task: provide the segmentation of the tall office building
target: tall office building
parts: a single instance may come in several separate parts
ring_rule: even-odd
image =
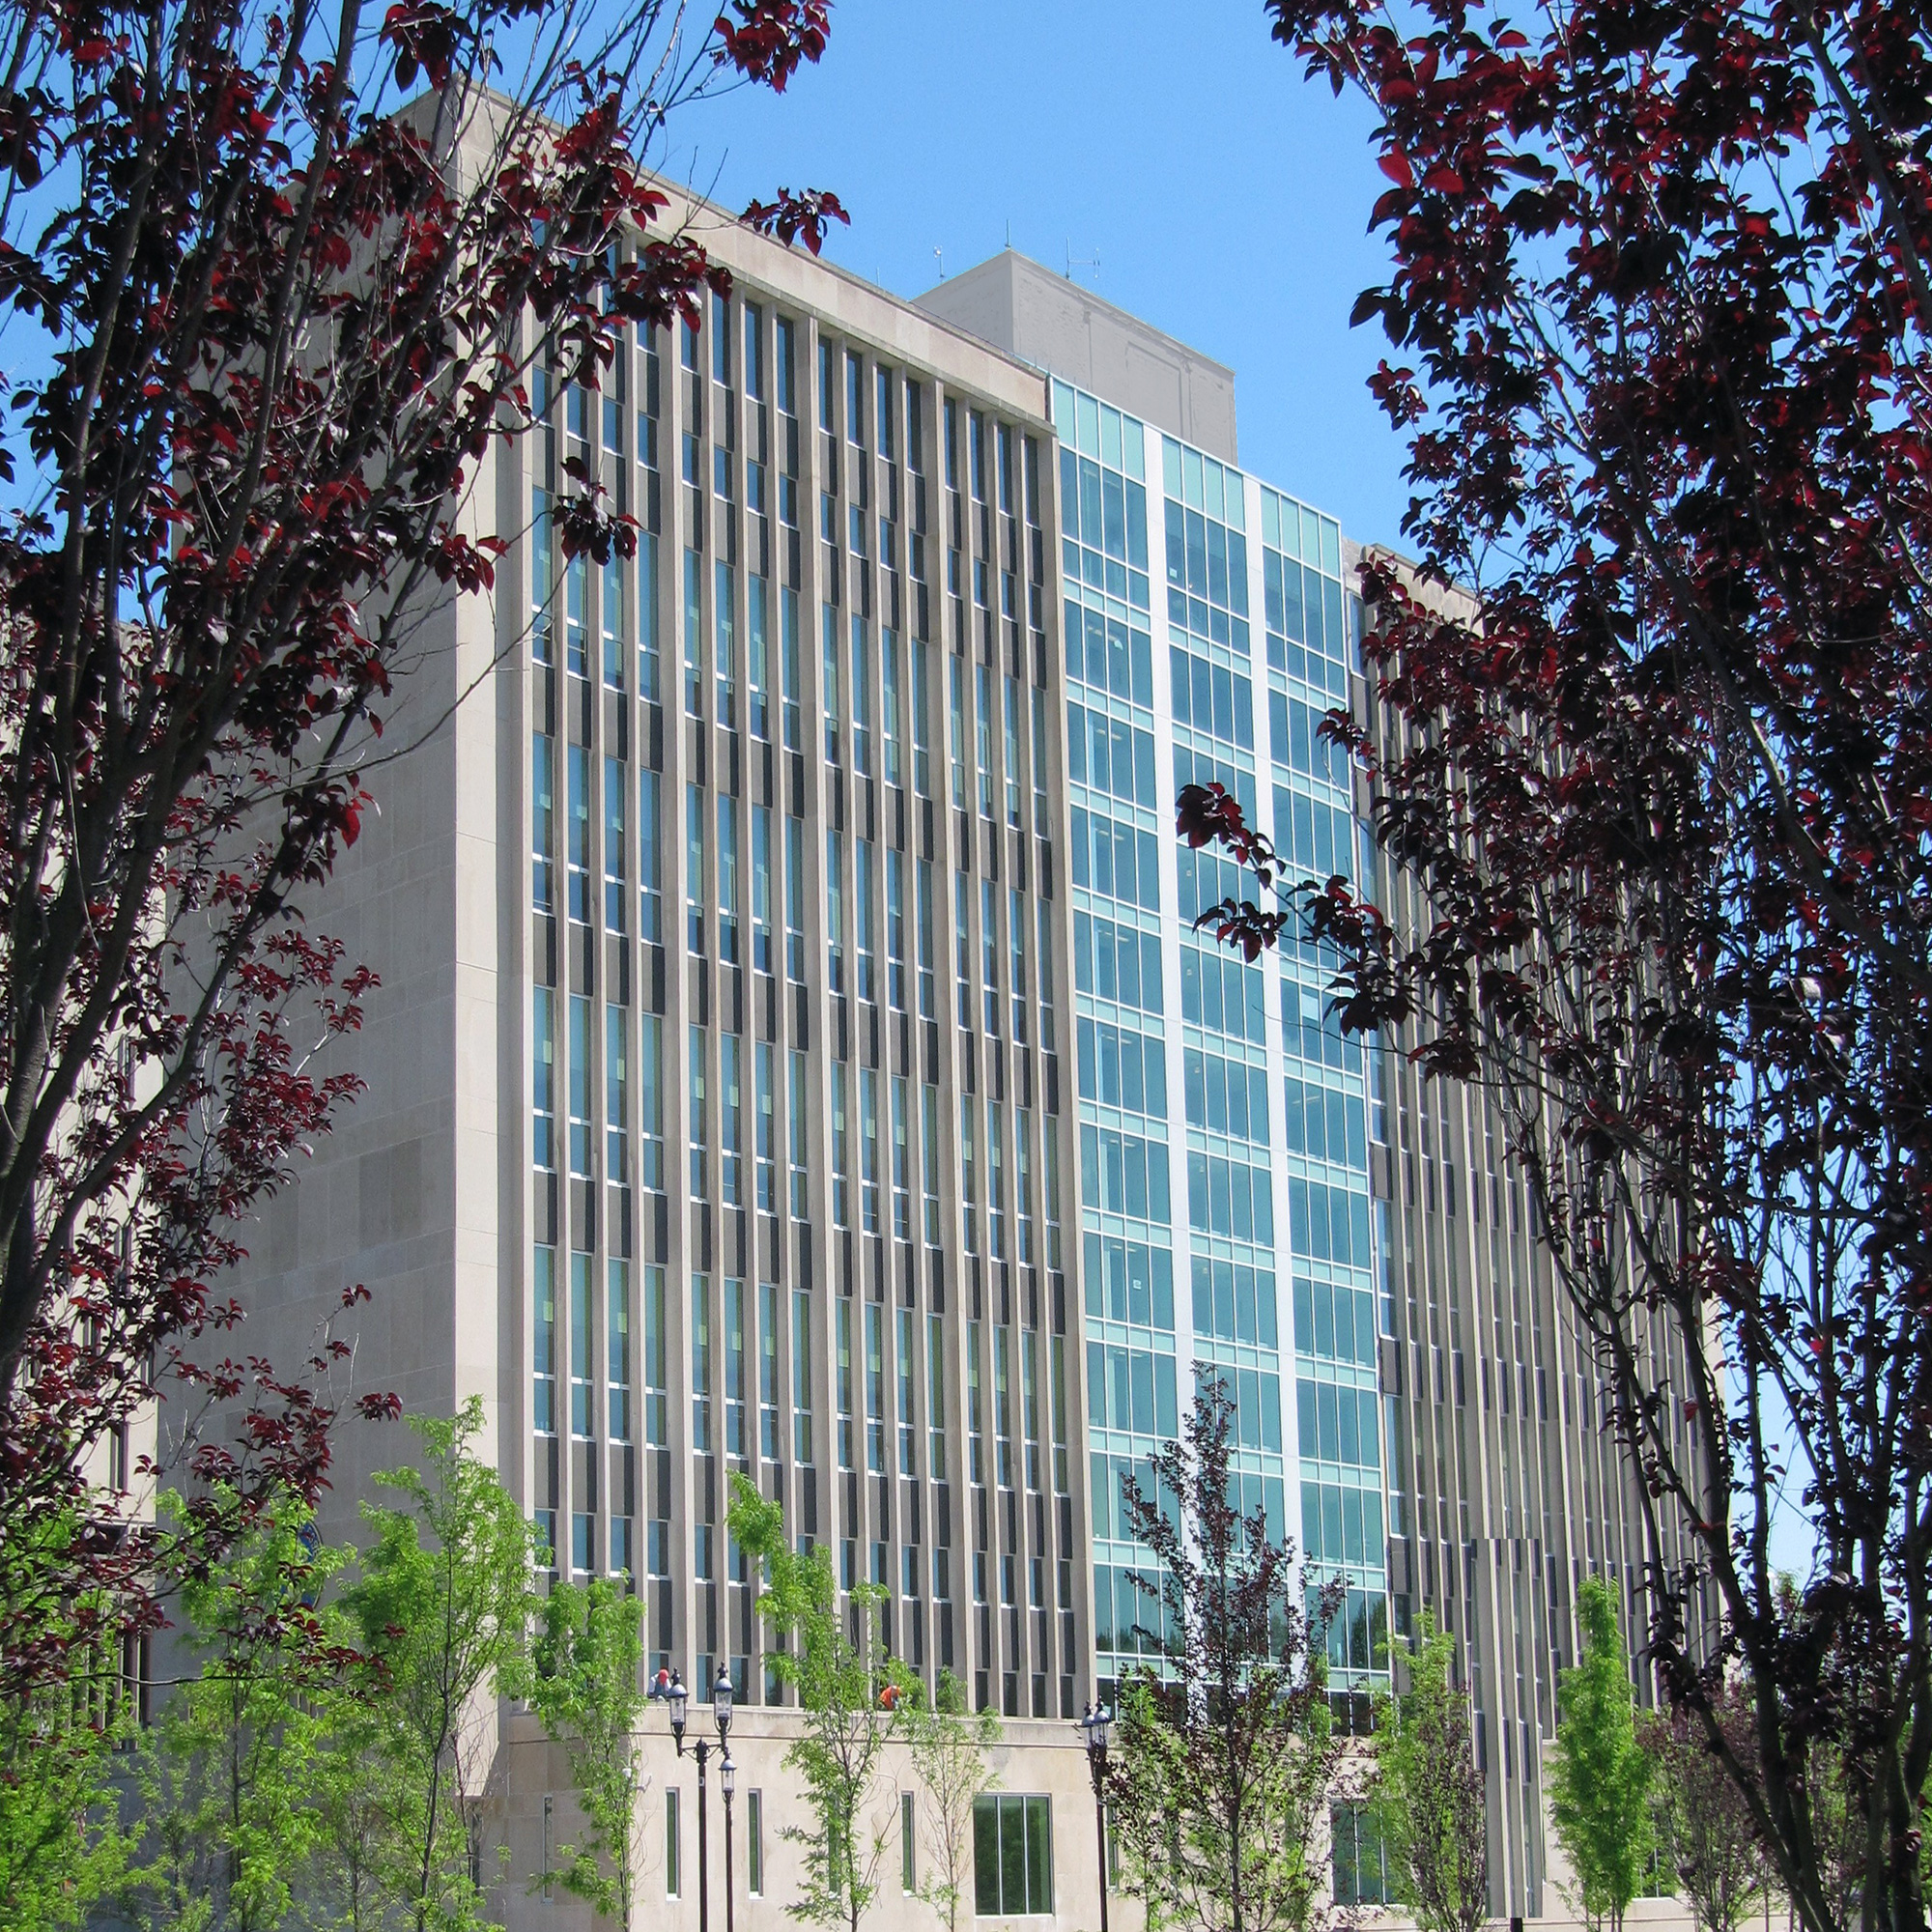
[[[1465,1632],[1489,1737],[1530,1715],[1520,1685],[1498,1705],[1507,1657],[1542,1690],[1564,1643],[1525,1573],[1428,1555],[1451,1531],[1409,1528],[1430,1384],[1397,1373],[1416,1320],[1391,1292],[1386,1071],[1324,1013],[1324,967],[1299,949],[1252,966],[1194,936],[1188,922],[1236,881],[1171,837],[1177,788],[1218,777],[1311,872],[1365,863],[1350,773],[1314,727],[1360,690],[1350,552],[1335,522],[1237,469],[1231,372],[1009,253],[909,304],[696,209],[706,243],[736,278],[696,327],[627,335],[598,393],[541,375],[542,428],[486,460],[463,514],[472,534],[517,532],[493,594],[426,610],[388,725],[380,810],[311,917],[384,976],[352,1056],[369,1089],[269,1213],[241,1286],[264,1353],[300,1350],[348,1277],[372,1288],[353,1374],[421,1410],[484,1400],[488,1454],[547,1534],[558,1577],[629,1576],[645,1603],[645,1653],[701,1688],[722,1663],[737,1689],[738,1895],[750,1928],[779,1924],[799,1858],[782,1691],[765,1668],[747,1568],[724,1529],[729,1479],[748,1477],[855,1582],[884,1586],[886,1640],[927,1677],[946,1667],[1007,1724],[975,1899],[981,1912],[1080,1922],[1094,1883],[1091,1803],[1074,1714],[1137,1660],[1120,1478],[1173,1434],[1205,1366],[1235,1394],[1242,1496],[1350,1590],[1328,1650],[1339,1717],[1359,1730],[1396,1634],[1424,1600]],[[526,1713],[502,1710],[491,1801],[514,1873],[498,1903],[515,1924],[570,1911],[526,1893],[569,1781]],[[696,1913],[693,1776],[656,1737],[642,1895]],[[564,558],[555,534],[567,463],[592,472],[641,526],[635,558]],[[400,1443],[366,1427],[346,1432],[336,1492],[345,1508]],[[1468,1226],[1410,1191],[1401,1226],[1411,1247]],[[1496,1831],[1541,1838],[1489,1747]],[[1373,1893],[1374,1863],[1340,1814],[1339,1886]],[[1507,1910],[1537,1913],[1540,1851],[1510,1866]],[[1532,1535],[1520,1502],[1454,1540]],[[1563,1410],[1565,1454],[1596,1450],[1583,1412]],[[1472,1315],[1453,1347],[1487,1361]]]
[[[1386,1683],[1387,1590],[1375,1234],[1369,1176],[1371,1058],[1326,1015],[1322,966],[1303,950],[1252,965],[1192,931],[1194,915],[1244,887],[1232,865],[1173,839],[1173,798],[1185,783],[1220,781],[1308,873],[1356,870],[1361,847],[1347,766],[1315,730],[1322,712],[1350,701],[1353,635],[1338,524],[1237,469],[1231,373],[1009,251],[929,293],[921,302],[1046,371],[1060,454],[1061,569],[1080,1184],[1096,1666],[1102,1690],[1136,1659],[1135,1627],[1150,1620],[1130,1578],[1137,1562],[1120,1504],[1121,1479],[1173,1434],[1202,1371],[1218,1374],[1235,1400],[1240,1499],[1306,1550],[1313,1581],[1347,1575],[1348,1605],[1330,1631],[1329,1664],[1340,1714],[1365,1729],[1369,1691]]]
[[[1180,785],[1220,781],[1303,873],[1356,872],[1364,850],[1347,762],[1317,730],[1324,711],[1352,701],[1358,612],[1337,523],[1236,469],[1232,374],[1010,252],[922,298],[1048,371],[1061,465],[1062,562],[1082,1174],[1081,1208],[1097,1665],[1102,1688],[1135,1658],[1136,1553],[1120,1517],[1120,1478],[1169,1434],[1201,1371],[1217,1373],[1235,1398],[1242,1500],[1299,1541],[1313,1583],[1346,1576],[1347,1605],[1327,1634],[1337,1718],[1365,1731],[1371,1693],[1388,1685],[1384,1428],[1377,1367],[1388,1318],[1376,1259],[1386,1247],[1369,1179],[1377,1061],[1325,1011],[1328,969],[1304,947],[1252,966],[1191,930],[1196,914],[1246,887],[1227,862],[1177,846],[1171,806]]]
[[[1317,727],[1325,710],[1347,706],[1393,757],[1402,734],[1360,672],[1359,551],[1324,516],[1236,471],[1233,374],[1009,250],[920,301],[1046,372],[1060,453],[1065,659],[1082,1176],[1080,1204],[1092,1497],[1095,1668],[1101,1690],[1131,1658],[1142,1610],[1117,1504],[1121,1471],[1146,1457],[1203,1366],[1222,1374],[1236,1396],[1242,1482],[1301,1545],[1311,1581],[1347,1577],[1346,1609],[1327,1634],[1336,1720],[1359,1734],[1390,1660],[1426,1611],[1455,1637],[1489,1800],[1492,1910],[1514,1920],[1571,1910],[1552,1884],[1542,1757],[1554,1733],[1557,1673],[1576,1660],[1575,1597],[1585,1574],[1613,1582],[1642,1698],[1655,1695],[1642,1662],[1644,1538],[1595,1362],[1556,1282],[1494,1105],[1476,1092],[1420,1081],[1404,1037],[1365,1052],[1325,1011],[1332,968],[1305,945],[1287,949],[1265,973],[1192,937],[1190,921],[1244,883],[1225,863],[1175,850],[1173,877],[1122,860],[1124,823],[1166,837],[1179,786],[1219,779],[1302,876],[1363,875],[1405,930],[1428,923],[1415,880],[1391,867],[1365,832],[1366,795]],[[1336,1810],[1337,1895],[1379,1896],[1380,1856],[1359,1813]],[[1690,1554],[1679,1525],[1665,1525],[1679,1560]],[[1137,1188],[1142,1139],[1151,1183]]]

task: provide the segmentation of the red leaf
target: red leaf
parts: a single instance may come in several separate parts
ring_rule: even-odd
[[[719,64],[733,66],[748,78],[782,93],[800,64],[818,62],[828,42],[830,0],[731,0],[737,18],[722,13],[714,23],[722,43],[715,57]]]
[[[829,223],[834,220],[849,225],[850,217],[836,195],[829,190],[792,190],[781,187],[775,200],[769,204],[755,199],[749,204],[741,219],[758,233],[773,237],[788,247],[801,239],[813,256],[819,255]]]

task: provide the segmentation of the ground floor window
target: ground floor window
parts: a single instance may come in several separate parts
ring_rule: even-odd
[[[1331,1807],[1334,1898],[1339,1905],[1382,1904],[1389,1902],[1383,1848],[1373,1813],[1361,1806],[1340,1804]]]
[[[974,1807],[976,1892],[976,1911],[982,1916],[1051,1915],[1054,1910],[1049,1800],[1043,1796],[999,1796],[980,1797]]]

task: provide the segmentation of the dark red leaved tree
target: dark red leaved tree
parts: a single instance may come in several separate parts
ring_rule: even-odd
[[[1276,38],[1376,106],[1393,278],[1357,302],[1396,346],[1374,385],[1409,445],[1419,579],[1373,555],[1365,568],[1373,700],[1331,725],[1371,772],[1387,881],[1377,906],[1351,882],[1292,882],[1293,904],[1219,908],[1210,922],[1233,944],[1266,946],[1293,918],[1335,945],[1345,1022],[1391,1028],[1431,1073],[1483,1082],[1501,1104],[1561,1279],[1594,1340],[1650,1525],[1650,1652],[1744,1798],[1777,1882],[1812,1932],[1847,1922],[1916,1932],[1925,1923],[1920,1809],[1932,1760],[1932,646],[1925,557],[1932,545],[1932,22],[1916,8],[1583,4],[1509,16],[1447,0],[1406,7],[1267,0]],[[1787,1483],[1816,1526],[1813,1573],[1783,1594],[1773,1562],[1773,1515]],[[1854,1906],[1828,1880],[1826,1761],[1857,1817]],[[1252,838],[1218,799],[1184,795],[1181,830],[1197,842]],[[1752,1750],[1719,1719],[1720,1685],[1738,1658],[1751,1687]],[[1695,1560],[1671,1563],[1671,1520],[1689,1526]],[[1265,845],[1241,855],[1281,883]]]
[[[213,1360],[239,1313],[217,1288],[249,1214],[355,1090],[353,1078],[315,1071],[317,1050],[355,1026],[373,975],[300,918],[369,803],[361,779],[412,613],[438,589],[486,590],[501,543],[464,494],[491,444],[528,422],[525,373],[538,352],[593,386],[623,325],[664,325],[724,280],[651,180],[651,145],[681,102],[743,81],[779,88],[825,47],[826,0],[741,0],[697,29],[670,0],[535,7],[530,0],[402,0],[386,8],[52,0],[13,10],[0,33],[0,297],[14,379],[0,458],[16,501],[0,540],[0,1690],[25,1697],[107,1636],[152,1619],[164,1554],[100,1504],[114,1438],[156,1399],[195,1480],[253,1493],[284,1482],[312,1496],[327,1466],[334,1337],[305,1365]],[[629,548],[629,521],[592,497],[561,506],[565,549]],[[841,213],[830,196],[784,194],[748,218],[814,242]],[[243,1410],[241,1432],[197,1430],[213,1404]]]
[[[1711,1750],[1703,1722],[1697,1714],[1681,1709],[1640,1715],[1637,1733],[1657,1766],[1655,1787],[1662,1853],[1695,1909],[1698,1924],[1712,1932],[1738,1932],[1760,1891],[1765,1859],[1749,1809],[1736,1781]],[[1746,1689],[1736,1680],[1720,1686],[1713,1699],[1713,1714],[1737,1760],[1748,1763],[1754,1755],[1755,1728]]]

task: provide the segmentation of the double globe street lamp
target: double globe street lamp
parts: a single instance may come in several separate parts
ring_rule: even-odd
[[[1105,1789],[1108,1733],[1112,1716],[1106,1704],[1089,1704],[1084,1716],[1076,1721],[1086,1736],[1086,1746],[1095,1803],[1100,1917],[1100,1932],[1108,1932],[1108,1869],[1105,1814]]]
[[[732,1923],[731,1845],[731,1801],[736,1770],[727,1752],[734,1692],[729,1672],[722,1661],[711,1691],[715,1723],[722,1754],[721,1776],[725,1807],[726,1927],[729,1932]],[[699,1932],[708,1932],[707,1783],[706,1769],[710,1748],[709,1741],[700,1736],[695,1743],[698,1792],[697,1830]],[[675,1670],[660,1669],[648,1695],[667,1704],[677,1755],[683,1757],[690,1693]]]

